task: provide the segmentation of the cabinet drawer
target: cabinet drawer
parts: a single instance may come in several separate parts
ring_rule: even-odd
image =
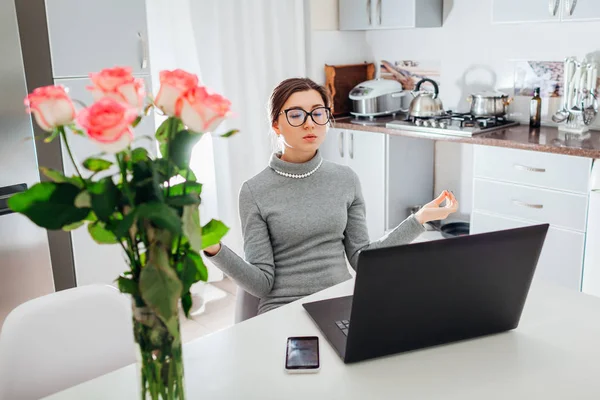
[[[476,146],[474,156],[474,176],[509,182],[587,194],[591,169],[592,160],[587,158],[528,151],[485,146]]]
[[[574,194],[550,190],[481,179],[474,179],[473,210],[485,211],[505,216],[519,218],[541,223],[549,223],[553,226],[585,232],[586,222],[588,197],[584,195]]]
[[[560,229],[551,226],[548,231],[535,273],[534,279],[540,278],[565,287],[579,291],[581,287],[583,256],[585,237],[583,233]],[[481,233],[527,226],[536,223],[503,217],[475,211],[471,216],[471,234]]]

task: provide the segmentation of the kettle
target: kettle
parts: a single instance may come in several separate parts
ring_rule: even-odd
[[[439,94],[439,88],[436,82],[428,78],[424,78],[417,83],[415,90],[411,91],[413,97],[408,110],[409,117],[432,117],[442,115],[444,111],[442,103],[438,96]],[[432,84],[434,88],[434,92],[426,91],[421,91],[420,88],[424,82],[428,82]]]

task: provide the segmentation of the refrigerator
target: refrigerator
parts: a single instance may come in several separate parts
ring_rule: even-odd
[[[0,64],[0,327],[8,314],[13,308],[30,299],[55,292],[47,231],[35,225],[22,215],[13,213],[7,206],[7,199],[40,181],[32,122],[30,117],[25,111],[23,100],[27,93],[25,74],[14,0],[0,0],[0,53],[2,57]]]

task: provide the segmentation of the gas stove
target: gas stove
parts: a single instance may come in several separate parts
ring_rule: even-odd
[[[454,113],[450,111],[440,116],[425,118],[408,118],[401,120],[394,120],[386,123],[386,128],[399,129],[410,131],[447,135],[466,136],[472,136],[503,129],[510,127],[519,125],[518,122],[508,120],[503,117],[475,117],[467,113]]]

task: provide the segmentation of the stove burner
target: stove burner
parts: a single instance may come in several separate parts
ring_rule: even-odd
[[[439,125],[443,125],[447,126],[451,124],[451,121],[456,121],[458,126],[461,128],[466,127],[470,128],[475,127],[488,128],[500,126],[510,123],[505,117],[475,117],[468,113],[456,113],[449,111],[442,115],[431,117],[416,117],[408,118],[406,121],[414,123],[415,126],[436,127],[442,127]]]

